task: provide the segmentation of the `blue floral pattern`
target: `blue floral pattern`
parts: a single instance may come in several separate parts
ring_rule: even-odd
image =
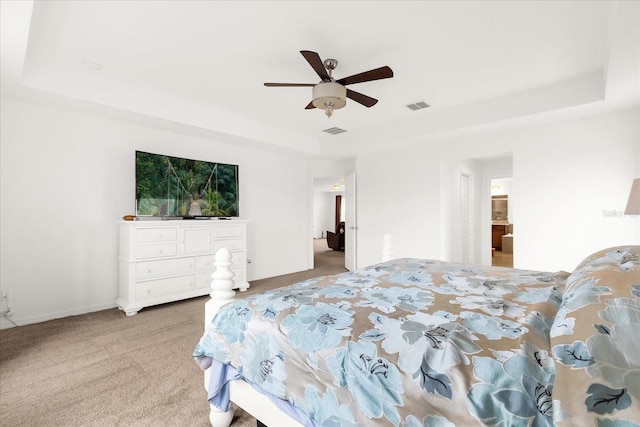
[[[487,425],[532,426],[540,427],[553,425],[552,415],[553,411],[552,394],[554,374],[552,369],[545,369],[545,363],[541,360],[545,352],[535,349],[521,354],[515,353],[502,362],[496,360],[492,358],[480,357],[474,358],[474,374],[481,382],[472,386],[468,396],[469,410],[473,413]]]
[[[285,367],[286,357],[284,353],[279,347],[276,341],[268,334],[258,334],[251,336],[248,340],[245,350],[240,357],[240,363],[238,367],[238,372],[250,382],[256,385],[267,392],[282,399],[285,399],[284,382],[286,375]]]
[[[334,389],[328,388],[326,393],[321,398],[318,394],[316,389],[312,387],[305,387],[305,398],[301,406],[305,413],[309,414],[310,419],[314,421],[316,425],[324,427],[348,427],[357,426],[350,409],[347,405],[340,405],[337,399]]]
[[[320,303],[315,306],[305,305],[298,307],[295,313],[287,316],[282,320],[281,327],[288,332],[289,341],[293,348],[297,348],[301,347],[306,353],[313,353],[323,349],[330,349],[339,344],[344,336],[349,336],[351,331],[350,325],[353,323],[353,312],[324,303]]]
[[[387,426],[410,427],[501,426],[543,427],[550,426],[640,427],[640,339],[633,339],[640,329],[640,247],[611,248],[588,257],[573,273],[554,273],[476,266],[415,259],[394,260],[340,275],[313,279],[232,302],[220,308],[193,353],[202,368],[212,365],[213,375],[224,364],[232,364],[242,377],[260,389],[287,402],[305,414],[307,426]]]
[[[352,397],[360,411],[369,418],[378,418],[385,416],[393,425],[398,426],[400,421],[400,416],[395,406],[402,404],[402,395],[403,390],[398,369],[387,359],[377,355],[377,347],[365,341],[354,342],[350,340],[345,347],[338,348],[334,355],[330,356],[327,360],[327,365],[332,373],[338,386],[350,390]]]
[[[639,426],[640,420],[640,339],[640,295],[636,292],[640,279],[640,246],[610,248],[597,252],[585,259],[567,279],[562,308],[552,326],[551,339],[552,351],[556,361],[556,383],[554,420],[558,426]]]

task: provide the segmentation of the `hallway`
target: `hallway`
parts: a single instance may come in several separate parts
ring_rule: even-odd
[[[334,271],[344,267],[345,263],[345,251],[334,251],[328,247],[327,240],[323,238],[323,239],[313,239],[314,255],[314,270],[323,271],[325,270]],[[326,273],[330,275],[334,273]]]
[[[513,254],[505,253],[496,249],[492,257],[492,266],[510,267],[511,269],[513,266]]]

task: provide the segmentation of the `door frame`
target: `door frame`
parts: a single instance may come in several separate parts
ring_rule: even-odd
[[[350,173],[342,175],[329,174],[312,176],[309,181],[309,194],[310,194],[308,203],[309,209],[310,225],[308,233],[308,239],[309,243],[308,250],[308,269],[312,269],[315,267],[314,256],[314,247],[313,242],[315,238],[314,231],[314,220],[315,208],[314,203],[315,181],[316,179],[327,178],[337,178],[345,177],[345,188],[342,201],[343,205],[346,203],[346,196],[349,190],[348,188],[350,185],[348,181],[348,177],[353,174],[355,178],[355,172],[350,172]],[[348,251],[353,252],[354,261],[356,258],[356,252],[357,240],[354,236],[352,247],[353,248]],[[345,267],[348,252],[346,243],[347,239],[347,235],[345,235]],[[355,181],[351,186],[355,195]],[[345,223],[348,215],[345,208]],[[348,227],[345,227],[345,233],[348,233]]]
[[[357,187],[356,182],[356,173],[352,172],[346,176],[345,181],[344,204],[345,202],[345,268],[350,271],[357,269],[357,232],[358,228],[357,221],[357,196],[356,191]]]

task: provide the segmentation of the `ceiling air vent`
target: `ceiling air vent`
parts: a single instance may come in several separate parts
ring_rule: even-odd
[[[333,135],[335,135],[341,133],[346,132],[346,130],[336,127],[332,127],[324,130],[322,131]]]
[[[415,111],[427,108],[430,106],[423,101],[420,102],[406,105],[410,110]]]

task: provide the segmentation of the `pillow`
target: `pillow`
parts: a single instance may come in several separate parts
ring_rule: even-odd
[[[603,249],[592,254],[579,263],[574,272],[577,273],[581,270],[604,268],[608,268],[618,266],[619,269],[623,270],[634,267],[638,268],[640,255],[640,246],[619,246],[606,249]]]
[[[584,259],[567,279],[562,302],[551,329],[551,346],[556,365],[556,375],[553,393],[554,407],[554,421],[559,426],[637,426],[640,419],[640,246],[620,246],[599,251]]]

